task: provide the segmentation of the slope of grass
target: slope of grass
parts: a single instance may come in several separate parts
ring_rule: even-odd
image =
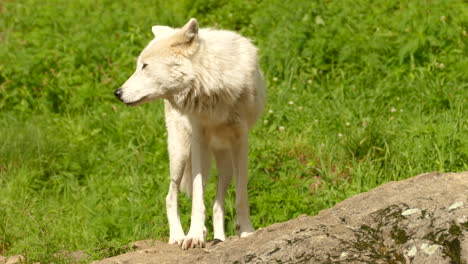
[[[157,24],[180,26],[191,17],[196,17],[201,25],[235,30],[251,38],[258,46],[267,85],[268,101],[265,113],[251,134],[249,191],[253,223],[256,228],[289,219],[304,213],[312,215],[352,195],[368,190],[388,181],[402,179],[427,171],[460,171],[468,169],[467,105],[468,91],[468,7],[463,0],[411,1],[389,1],[348,0],[338,1],[261,0],[211,1],[101,1],[26,0],[1,2],[0,10],[0,255],[24,254],[31,263],[67,262],[57,251],[85,249],[97,259],[124,251],[129,241],[148,238],[167,239],[168,233],[164,200],[169,182],[162,102],[156,102],[136,108],[126,107],[113,98],[113,91],[133,73],[135,57],[152,37],[151,26]],[[234,189],[230,188],[227,200],[227,232],[235,235]],[[190,200],[182,196],[181,201],[182,220],[187,229],[189,224]],[[206,206],[211,209],[215,189],[214,176],[207,187]],[[211,230],[211,213],[209,209],[206,225]]]

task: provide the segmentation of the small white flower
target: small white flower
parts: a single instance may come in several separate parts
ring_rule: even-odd
[[[325,23],[323,19],[322,20],[321,16],[316,16],[315,21],[316,24],[320,25],[324,25]]]
[[[400,112],[403,112],[405,110],[401,109],[400,108]]]
[[[288,103],[289,105],[293,105],[295,103],[293,101],[289,101]]]
[[[314,122],[317,123],[320,121],[316,119],[315,118]]]
[[[285,128],[284,126],[281,126],[278,128],[280,132],[284,132]]]
[[[264,120],[264,123],[265,125],[269,123],[269,120]]]
[[[397,111],[398,110],[394,107],[391,107],[390,112],[392,112],[392,113]]]
[[[276,81],[274,82],[278,81],[278,78],[277,77],[273,77],[273,81]]]
[[[312,80],[309,79],[307,82],[308,84],[312,84]]]
[[[304,107],[300,106],[299,105],[298,110],[302,111],[304,109],[302,108]]]
[[[346,126],[350,126],[350,123],[348,122],[345,123]]]
[[[434,64],[436,68],[442,69],[446,67],[445,66],[443,63],[435,62]]]
[[[270,113],[268,114],[273,114],[274,112],[274,111],[270,109],[268,112]]]
[[[338,137],[342,137],[343,135],[344,134],[338,133]]]

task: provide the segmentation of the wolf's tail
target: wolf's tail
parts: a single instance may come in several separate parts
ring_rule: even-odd
[[[179,191],[183,192],[184,193],[189,197],[193,196],[192,195],[192,170],[191,166],[192,162],[191,163],[191,158],[189,158],[185,165],[184,172],[181,181],[179,185]]]
[[[192,162],[191,158],[189,158],[186,163],[184,168],[184,172],[181,181],[179,185],[179,191],[183,192],[184,193],[189,197],[193,196],[192,195],[193,188],[192,169]],[[203,187],[209,179],[210,177],[210,173],[205,174],[207,175],[203,175]]]

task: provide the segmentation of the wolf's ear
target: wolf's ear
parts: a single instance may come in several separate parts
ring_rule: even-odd
[[[156,39],[167,34],[168,33],[172,32],[173,29],[171,27],[165,26],[161,26],[157,25],[152,27],[152,31]]]
[[[189,56],[193,54],[198,49],[199,45],[198,37],[199,27],[197,20],[192,17],[188,22],[188,23],[183,26],[172,38],[171,46],[174,51],[185,56]]]
[[[199,28],[198,22],[195,18],[191,18],[182,28],[183,37],[183,41],[186,42],[190,42],[195,39],[198,34]]]

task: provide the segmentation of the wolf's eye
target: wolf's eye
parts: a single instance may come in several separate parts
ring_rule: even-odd
[[[144,69],[149,65],[145,63],[142,65],[142,69]]]

